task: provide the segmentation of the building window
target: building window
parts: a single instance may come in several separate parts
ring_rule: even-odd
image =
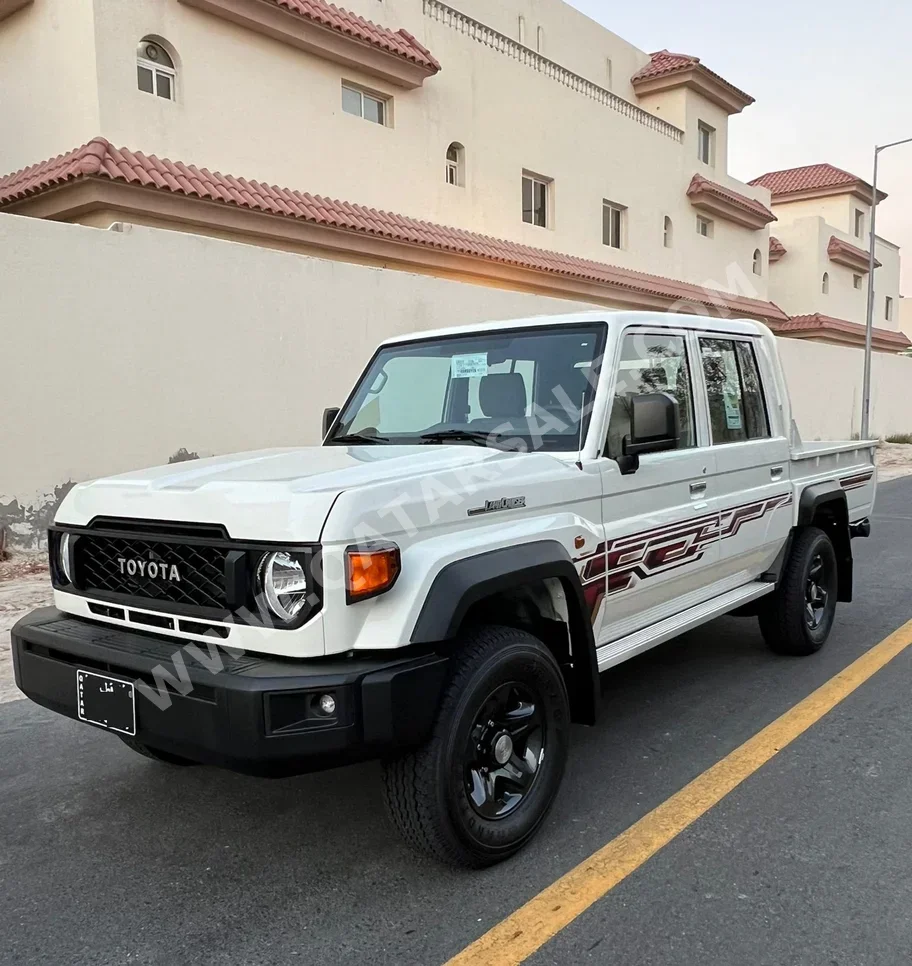
[[[606,63],[606,85],[608,90],[612,90],[613,82],[613,66],[611,58],[607,58]]]
[[[821,290],[822,294],[829,294],[829,276],[827,272],[825,272],[822,277]]]
[[[551,181],[532,174],[524,174],[522,180],[522,197],[523,219],[525,223],[541,227],[548,227],[550,222],[549,208]]]
[[[625,207],[608,201],[603,201],[603,245],[618,249],[623,248],[623,227]]]
[[[137,50],[137,81],[139,90],[173,101],[176,96],[176,71],[173,59],[160,43],[150,38],[144,38],[139,44]]]
[[[540,25],[537,29],[536,44],[537,53],[544,54],[544,45],[545,41],[543,28]]]
[[[704,237],[711,238],[713,235],[714,224],[712,220],[703,216],[697,216],[696,225],[696,229],[698,234]]]
[[[864,227],[865,217],[864,212],[860,209],[854,209],[854,235],[858,238],[862,238],[864,233]]]
[[[853,285],[855,289],[859,290],[862,288],[863,280],[863,276],[859,274],[853,274]]]
[[[465,184],[464,173],[464,146],[457,142],[452,142],[447,150],[446,157],[446,183],[455,186],[462,186]]]
[[[755,249],[753,256],[753,273],[758,276],[762,275],[762,255],[760,249]]]
[[[885,317],[886,321],[892,321],[893,317],[893,299],[888,296],[885,299]]]
[[[714,153],[715,129],[704,122],[700,121],[698,124],[698,157],[700,161],[711,166],[714,162]]]
[[[347,113],[381,125],[387,125],[389,103],[387,99],[370,93],[343,82],[342,89],[342,109]]]
[[[525,44],[526,36],[526,28],[524,16],[520,15],[518,18],[518,39],[520,44]]]
[[[665,248],[671,248],[673,245],[673,224],[672,220],[669,216],[665,216],[664,219],[663,242]]]

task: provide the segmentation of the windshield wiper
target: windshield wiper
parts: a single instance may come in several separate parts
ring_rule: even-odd
[[[333,437],[327,442],[331,443],[352,444],[372,444],[389,442],[388,437],[352,433]]]
[[[428,443],[443,443],[449,441],[468,441],[484,446],[488,445],[496,434],[470,430],[450,429],[423,434],[419,438]]]

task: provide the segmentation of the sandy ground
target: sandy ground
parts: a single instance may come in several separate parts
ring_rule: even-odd
[[[906,444],[882,443],[878,450],[877,458],[879,482],[884,482],[912,474],[912,445]]]
[[[0,563],[0,703],[21,697],[13,681],[9,630],[18,619],[32,609],[51,604],[53,600],[44,554],[30,553],[15,556],[12,560]],[[878,451],[878,480],[883,482],[912,474],[912,445],[883,443]]]
[[[23,697],[14,684],[10,647],[10,638],[9,631],[19,618],[35,608],[53,603],[49,577],[46,572],[8,579],[0,579],[0,703]]]

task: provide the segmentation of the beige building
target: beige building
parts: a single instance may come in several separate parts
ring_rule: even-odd
[[[786,316],[768,299],[769,191],[737,182],[727,171],[729,117],[751,104],[752,98],[690,56],[640,51],[559,0],[451,0],[351,0],[352,14],[315,0],[0,0],[0,88],[3,92],[0,171],[17,172],[0,180],[0,210],[103,227],[118,221],[180,228],[299,251],[479,280],[620,306],[703,306],[781,322]]]
[[[269,247],[618,307],[656,308],[755,316],[784,334],[844,342],[837,325],[796,326],[791,316],[821,316],[852,323],[854,246],[849,196],[867,213],[863,182],[837,193],[785,197],[761,178],[748,186],[728,175],[728,121],[754,99],[688,54],[641,51],[559,0],[450,0],[349,0],[351,12],[314,0],[0,0],[0,173],[0,211],[106,228],[120,222],[184,230]],[[880,325],[876,348],[894,352],[907,344],[894,317]],[[898,256],[883,242],[882,270],[895,305]],[[811,291],[823,279],[830,266],[830,295]]]
[[[869,286],[871,205],[874,197],[871,185],[852,174],[826,163],[767,173],[750,183],[770,189],[772,210],[776,216],[775,234],[771,236],[769,298],[793,317],[778,329],[784,335],[850,345],[864,345]],[[875,247],[874,296],[874,347],[888,352],[907,349],[909,342],[900,325],[900,252],[897,246],[877,235]],[[879,204],[888,196],[879,190]]]

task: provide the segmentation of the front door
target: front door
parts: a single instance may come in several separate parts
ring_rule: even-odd
[[[605,596],[598,626],[598,644],[605,644],[712,597],[719,555],[717,502],[711,486],[715,471],[713,451],[708,445],[704,401],[694,393],[695,342],[683,331],[632,329],[623,334],[616,364],[608,431],[602,460],[604,547]],[[678,449],[641,456],[638,472],[622,476],[615,458],[621,454],[622,439],[630,432],[630,400],[634,395],[665,391],[678,399],[680,440]],[[589,566],[590,574],[600,565],[594,560]]]

